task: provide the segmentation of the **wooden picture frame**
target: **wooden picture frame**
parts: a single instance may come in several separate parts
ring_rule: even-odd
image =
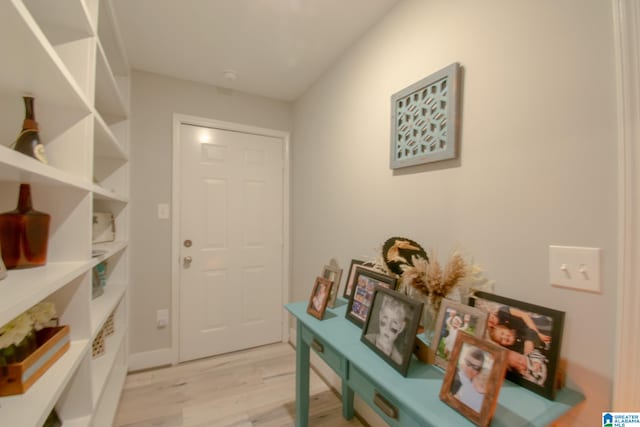
[[[361,260],[353,259],[351,263],[347,277],[346,276],[345,287],[343,293],[343,297],[349,301],[353,287],[355,276],[355,270],[357,266],[359,266],[373,270],[372,264]]]
[[[478,291],[470,299],[470,304],[488,313],[487,327],[485,334],[486,338],[508,349],[509,353],[509,358],[506,378],[542,396],[553,400],[555,397],[565,313],[560,311],[505,297],[485,292]],[[509,344],[510,339],[514,341]]]
[[[321,320],[323,319],[327,306],[333,282],[322,277],[317,277],[315,281],[313,289],[311,293],[307,309],[307,313]]]
[[[448,365],[458,333],[463,331],[471,334],[479,338],[483,338],[485,332],[487,317],[487,313],[479,309],[444,298],[442,301],[436,322],[434,337],[432,341],[431,347],[435,355],[435,364],[441,368],[446,369]]]
[[[402,375],[406,376],[414,349],[417,330],[422,313],[423,303],[388,288],[376,286],[368,316],[361,335],[361,340]]]
[[[372,270],[362,266],[356,266],[354,278],[354,287],[351,295],[349,301],[345,316],[349,320],[358,326],[362,328],[367,319],[369,308],[373,299],[373,294],[376,286],[395,289],[397,282],[396,278]]]
[[[333,286],[331,288],[331,292],[329,296],[328,305],[329,308],[334,308],[337,298],[341,279],[343,270],[337,266],[333,265],[325,265],[320,276],[333,282]]]
[[[463,415],[476,425],[482,427],[489,426],[496,407],[500,390],[504,379],[507,363],[507,350],[493,343],[464,332],[457,334],[451,357],[445,375],[440,393],[440,399]]]

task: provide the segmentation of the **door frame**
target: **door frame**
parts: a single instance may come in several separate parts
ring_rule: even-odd
[[[640,338],[637,333],[640,323],[637,308],[640,303],[640,266],[637,262],[637,258],[640,253],[640,200],[636,197],[640,187],[640,42],[638,38],[640,31],[640,6],[636,0],[612,0],[616,71],[617,75],[618,123],[618,199],[618,288],[616,314],[616,335],[614,363],[612,409],[616,411],[628,411],[637,410],[640,399],[640,368],[637,363],[637,356],[640,351]]]
[[[181,158],[180,153],[180,127],[184,124],[259,135],[280,138],[283,142],[283,244],[281,301],[283,305],[289,302],[290,286],[290,132],[271,129],[189,115],[174,113],[173,118],[172,202],[171,212],[172,216],[171,225],[171,292],[172,300],[171,304],[172,314],[171,330],[172,364],[176,365],[179,361],[180,326],[180,199]],[[283,313],[281,329],[281,342],[288,342],[289,336],[289,316]]]

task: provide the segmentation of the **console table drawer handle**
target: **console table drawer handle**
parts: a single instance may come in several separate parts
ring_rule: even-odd
[[[374,393],[374,397],[373,402],[381,409],[384,414],[393,419],[398,419],[398,412],[396,408],[390,403],[381,395],[377,391]]]
[[[312,348],[318,353],[323,353],[324,351],[324,347],[321,343],[314,339],[313,339],[311,343],[311,348]]]

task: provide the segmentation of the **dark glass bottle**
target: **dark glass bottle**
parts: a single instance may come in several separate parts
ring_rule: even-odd
[[[7,269],[34,267],[46,264],[47,250],[49,233],[50,215],[33,209],[31,197],[31,189],[29,184],[20,184],[18,204],[16,210],[0,214],[0,240],[3,260]]]
[[[35,120],[34,109],[34,98],[30,96],[24,96],[25,112],[25,118],[23,122],[22,130],[15,143],[15,150],[32,157],[46,164],[48,163],[45,153],[44,145],[41,143],[38,131],[38,126]]]

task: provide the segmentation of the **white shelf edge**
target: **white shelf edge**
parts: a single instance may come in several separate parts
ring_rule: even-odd
[[[92,387],[93,407],[95,408],[102,397],[109,378],[110,378],[115,365],[116,357],[123,345],[124,339],[126,335],[124,331],[116,331],[113,335],[105,338],[105,354],[98,357],[92,360]]]
[[[36,381],[26,393],[17,395],[0,398],[0,420],[19,420],[28,426],[41,426],[50,412],[91,346],[89,340],[74,340],[67,351]]]
[[[115,309],[122,299],[127,288],[127,283],[112,283],[108,282],[103,294],[91,301],[91,337],[93,340],[101,328],[102,328],[108,317]]]
[[[87,181],[60,170],[52,166],[44,164],[28,156],[4,146],[0,146],[0,166],[2,166],[0,173],[0,180],[7,181],[38,183],[48,185],[62,185],[74,187],[81,190],[90,191],[94,190],[94,185]]]
[[[115,366],[104,389],[100,400],[98,400],[94,410],[93,416],[95,417],[96,413],[105,413],[105,410],[100,411],[101,408],[107,408],[106,412],[108,415],[109,419],[92,419],[92,426],[112,426],[123,389],[125,383],[127,372],[126,366],[122,366]]]
[[[9,270],[8,277],[0,282],[0,296],[0,325],[4,325],[46,297],[89,270],[92,266],[92,261],[84,261],[49,263],[45,266],[18,270]]]
[[[90,414],[86,416],[80,417],[72,419],[68,419],[62,420],[63,422],[63,426],[66,427],[88,427],[90,424],[91,418]]]
[[[116,192],[105,189],[97,184],[92,184],[92,191],[96,199],[105,200],[118,201],[116,202],[128,203],[128,196],[116,193]]]
[[[107,251],[103,254],[98,256],[93,257],[92,267],[105,260],[107,260],[116,254],[124,249],[128,246],[128,241],[113,241],[115,242],[96,243],[92,245],[92,250],[98,250]]]
[[[128,71],[130,67],[128,59],[117,21],[115,17],[115,12],[113,4],[113,1],[104,1],[99,4],[102,6],[106,6],[106,13],[108,24],[109,34],[107,34],[107,38],[109,38],[113,41],[114,49],[117,50],[116,54],[121,64],[119,64],[121,68]],[[102,33],[98,32],[97,34],[99,40],[103,41],[104,32]]]

